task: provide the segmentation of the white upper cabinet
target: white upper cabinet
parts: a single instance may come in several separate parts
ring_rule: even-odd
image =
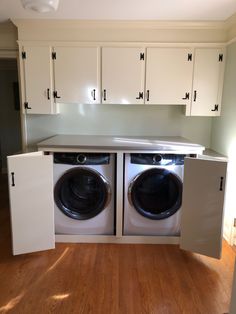
[[[111,47],[110,47],[103,47],[102,50],[102,102],[109,104],[144,104],[144,85],[145,69],[144,50],[140,48]]]
[[[194,72],[193,79],[192,102],[191,107],[186,107],[186,115],[197,116],[219,116],[220,114],[223,83],[224,70],[225,58],[224,53],[224,49],[212,48],[196,48],[195,51]]]
[[[53,93],[53,80],[52,69],[51,48],[42,46],[24,46],[22,51],[21,68],[21,74],[23,74],[22,85],[22,102],[25,109],[27,113],[32,114],[52,114],[57,113],[56,106],[54,102]]]
[[[53,162],[52,155],[45,155],[41,152],[32,153],[12,156],[8,156],[8,174],[10,201],[10,207],[12,231],[12,238],[13,254],[15,255],[55,248],[54,215],[53,182]]]
[[[180,246],[182,249],[216,258],[221,258],[222,234],[223,208],[224,198],[224,192],[227,162],[207,159],[185,158],[184,167],[184,183],[182,205],[181,227]]]
[[[100,97],[99,78],[100,74],[99,63],[100,58],[99,55],[99,49],[96,47],[62,47],[56,46],[54,49],[54,57],[55,91],[56,92],[55,97],[56,102],[65,103],[80,103],[87,104],[100,103]]]
[[[146,88],[145,103],[149,104],[168,105],[172,104],[179,105],[185,105],[190,104],[191,97],[193,66],[193,50],[185,48],[147,48],[146,79]]]

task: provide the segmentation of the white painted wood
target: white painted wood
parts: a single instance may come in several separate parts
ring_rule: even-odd
[[[188,105],[191,100],[192,78],[193,70],[193,49],[189,48],[147,48],[146,82],[146,92],[145,103],[149,104],[168,105],[172,104],[179,105]],[[184,99],[187,92],[190,98]],[[189,61],[189,56],[190,54],[192,57]],[[148,92],[149,94],[149,101],[148,98]]]
[[[192,102],[191,109],[191,116],[219,116],[221,109],[221,102],[223,82],[224,69],[225,59],[225,54],[222,62],[219,62],[219,55],[224,53],[224,49],[210,48],[196,48],[195,51],[194,74],[193,81]],[[212,111],[216,105],[218,105],[218,111]],[[193,96],[195,92],[196,97]]]
[[[100,103],[100,94],[99,77],[100,73],[99,69],[100,65],[100,58],[99,49],[96,47],[67,47],[57,46],[53,48],[56,53],[56,60],[54,60],[55,80],[55,89],[61,98],[57,99],[57,103],[80,103],[87,104]],[[94,92],[95,94],[95,101],[94,98]]]
[[[104,47],[102,50],[102,102],[109,104],[143,104],[145,99],[136,99],[139,95],[139,93],[144,93],[144,76],[145,60],[140,60],[140,53],[144,53],[144,50],[142,48],[108,47]]]
[[[25,90],[24,94],[25,98],[22,102],[28,102],[28,105],[31,109],[26,110],[28,114],[52,114],[57,113],[53,97],[53,82],[52,73],[51,52],[51,48],[42,46],[24,46],[22,51],[26,52],[26,59],[23,59],[24,77],[24,84]],[[49,90],[49,99],[48,99],[48,88]]]
[[[137,243],[150,244],[179,244],[179,237],[163,236],[124,236],[120,237],[114,236],[96,235],[98,236],[92,235],[68,235],[64,234],[66,235],[57,235],[55,236],[56,240],[56,242],[73,243],[121,243],[119,244],[126,243]]]
[[[117,160],[116,161],[116,236],[118,237],[122,237],[123,219],[123,187],[124,173],[123,168],[124,170],[124,156],[123,152],[118,152],[116,155]]]
[[[225,178],[226,174],[227,162],[224,161],[205,159],[185,158],[184,171],[184,182],[182,208],[181,226],[180,247],[183,249],[198,253],[212,257],[221,258],[222,232],[223,208],[224,196]],[[221,177],[223,178],[222,187],[222,191],[220,191]]]
[[[231,299],[230,310],[229,314],[235,314],[236,312],[236,262],[235,260],[234,276],[232,290]]]
[[[53,179],[53,162],[52,155],[45,155],[41,152],[37,152],[20,155],[8,156],[8,170],[11,216],[13,254],[15,255],[55,248],[54,221]],[[14,182],[15,186],[12,185],[12,173],[14,173]]]

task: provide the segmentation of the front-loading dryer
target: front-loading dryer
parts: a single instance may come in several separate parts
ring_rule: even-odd
[[[124,194],[124,222],[123,235],[144,235],[177,236],[180,232],[180,219],[181,211],[182,191],[184,160],[185,155],[181,154],[162,154],[143,153],[139,154],[125,154]]]
[[[54,153],[54,201],[55,223],[55,230],[56,234],[98,235],[114,235],[114,230],[115,213],[114,206],[114,187],[115,165],[115,155],[106,153]]]

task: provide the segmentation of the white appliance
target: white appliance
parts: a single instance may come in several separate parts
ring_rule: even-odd
[[[55,219],[55,230],[56,234],[98,235],[114,235],[114,230],[115,213],[114,206],[114,186],[115,158],[115,154],[99,153],[54,153],[54,197]]]
[[[125,154],[124,206],[124,227],[123,231],[124,235],[155,235],[176,236],[180,234],[180,222],[182,195],[182,188],[184,164],[184,157],[187,155],[179,154],[163,154],[141,153],[139,154]]]

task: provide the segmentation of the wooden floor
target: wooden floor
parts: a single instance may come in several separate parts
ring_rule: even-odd
[[[177,246],[169,245],[129,245],[97,244],[57,244],[55,250],[12,257],[11,252],[8,201],[7,196],[6,179],[0,178],[0,249],[0,313],[15,313],[19,314],[30,313],[92,313],[111,314],[115,313],[126,314],[177,314],[181,313],[192,314],[198,313],[207,314],[220,314],[228,312],[233,271],[234,251],[224,242],[223,258],[219,261],[182,251]]]

